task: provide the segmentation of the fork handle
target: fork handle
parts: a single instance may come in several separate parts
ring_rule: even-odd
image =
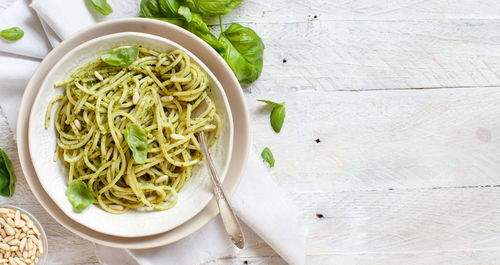
[[[227,200],[222,188],[217,171],[216,170],[208,150],[205,140],[204,132],[202,130],[199,134],[199,139],[202,152],[212,180],[214,193],[215,197],[225,229],[232,241],[238,248],[242,249],[244,246],[244,239],[239,222],[234,213],[228,201]]]

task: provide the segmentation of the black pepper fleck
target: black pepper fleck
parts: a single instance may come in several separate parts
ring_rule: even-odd
[[[286,63],[288,61],[285,59],[283,59],[283,63]]]
[[[247,262],[246,260],[242,263],[247,264],[248,264],[248,260]]]
[[[317,15],[314,15],[315,20],[317,17]]]
[[[316,143],[320,143],[321,141],[319,138],[315,140]]]
[[[318,218],[322,218],[325,216],[323,214],[317,213],[316,216]]]

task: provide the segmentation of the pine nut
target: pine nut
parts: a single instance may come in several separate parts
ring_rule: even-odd
[[[164,175],[162,176],[161,176],[155,180],[155,182],[156,184],[161,183],[167,180],[168,180],[169,176],[168,178],[168,175]]]
[[[163,102],[167,102],[172,101],[174,97],[172,96],[163,96],[162,98],[161,96],[161,101]]]
[[[9,257],[9,264],[14,265],[19,265],[14,261],[13,257]]]
[[[108,207],[113,210],[120,211],[124,209],[125,208],[121,205],[109,205]]]
[[[135,105],[137,105],[138,101],[139,103],[140,96],[138,92],[137,91],[133,94],[132,103]]]
[[[26,214],[21,214],[21,219],[23,219],[26,223],[29,219],[29,218]]]
[[[4,243],[8,243],[10,240],[14,239],[14,236],[8,236],[4,238],[2,242]]]
[[[186,137],[182,135],[178,134],[170,134],[170,138],[177,140],[182,140],[186,139]]]
[[[30,230],[33,226],[33,221],[32,220],[28,220],[26,226],[27,224],[27,226]]]
[[[15,234],[15,232],[13,228],[8,224],[5,224],[4,228],[6,233],[11,236]]]
[[[0,248],[6,251],[9,251],[10,250],[10,246],[9,245],[4,243],[0,243]]]
[[[12,226],[10,227],[15,227],[15,225],[14,221],[10,218],[9,217],[6,221],[8,225]]]
[[[75,119],[73,123],[74,123],[75,127],[79,130],[83,129],[82,128],[80,121],[77,119]]]
[[[26,224],[26,222],[22,220],[20,220],[20,221],[16,223],[16,227],[19,228],[21,228],[25,226]]]
[[[116,133],[117,138],[119,142],[120,143],[121,143],[123,139],[123,135],[118,131]]]
[[[103,80],[102,74],[101,76],[100,73],[96,71],[94,71],[94,74],[97,79],[101,81]]]
[[[19,223],[20,219],[20,214],[19,210],[16,210],[15,214],[14,223],[17,224]],[[17,225],[16,226],[17,228]]]
[[[0,214],[5,214],[10,212],[10,210],[6,208],[0,208]]]
[[[150,196],[146,198],[146,200],[151,202],[152,201],[156,200],[157,198],[157,196],[153,195],[154,196]]]
[[[8,244],[12,246],[17,245],[21,244],[19,243],[21,242],[17,239],[14,239],[8,242]]]
[[[40,234],[40,233],[37,227],[36,226],[32,226],[34,227],[32,228],[35,233],[39,238]]]
[[[11,246],[10,249],[10,251],[14,251],[19,250],[19,247],[17,246]]]
[[[23,251],[24,251],[24,249],[26,245],[26,237],[24,238],[20,241],[20,250]]]

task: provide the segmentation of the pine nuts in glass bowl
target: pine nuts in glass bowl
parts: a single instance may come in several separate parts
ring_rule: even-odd
[[[35,264],[39,265],[44,264],[47,256],[48,244],[45,232],[36,218],[31,214],[25,210],[15,206],[9,205],[0,206],[0,265],[9,264],[26,265],[31,264]]]

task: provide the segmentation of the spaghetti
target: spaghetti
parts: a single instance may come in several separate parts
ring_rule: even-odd
[[[158,210],[169,209],[177,204],[177,194],[190,178],[198,163],[203,159],[196,133],[202,131],[210,131],[213,136],[209,141],[209,145],[213,144],[220,130],[220,119],[216,112],[215,104],[207,94],[208,78],[198,65],[192,64],[189,56],[181,50],[162,53],[139,47],[139,57],[131,64],[125,67],[110,66],[99,59],[86,64],[73,73],[69,79],[57,84],[56,87],[64,87],[65,95],[56,96],[47,107],[45,127],[49,127],[53,105],[58,101],[54,121],[57,138],[55,160],[59,157],[68,169],[69,180],[80,179],[87,183],[99,206],[104,210],[111,213],[121,213],[146,206]],[[128,126],[134,124],[142,128],[147,137],[147,158],[142,165],[136,162],[124,136]],[[208,106],[198,117],[193,117],[192,113],[204,100]]]

